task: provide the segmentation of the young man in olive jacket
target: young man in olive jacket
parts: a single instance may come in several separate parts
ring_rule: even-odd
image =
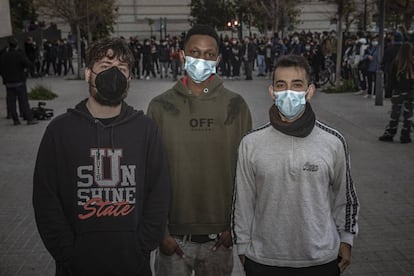
[[[169,90],[153,99],[148,106],[148,116],[155,120],[159,127],[167,149],[172,178],[173,194],[173,201],[169,216],[168,227],[157,258],[155,269],[157,275],[190,275],[193,269],[196,275],[231,275],[233,263],[229,227],[233,185],[237,155],[237,147],[242,137],[251,127],[251,116],[248,106],[241,96],[225,88],[221,79],[215,74],[219,59],[219,39],[215,30],[208,26],[198,25],[189,30],[184,42],[184,50],[179,53],[187,74]]]

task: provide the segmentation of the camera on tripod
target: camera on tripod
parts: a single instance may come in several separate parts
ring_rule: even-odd
[[[53,109],[47,108],[45,108],[46,104],[45,102],[38,102],[38,106],[36,107],[32,107],[31,110],[34,118],[38,120],[45,120],[49,119],[54,116]]]

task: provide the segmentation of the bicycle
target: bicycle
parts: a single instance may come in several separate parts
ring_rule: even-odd
[[[331,58],[331,56],[326,56],[325,58],[324,67],[321,71],[319,75],[319,86],[321,86],[326,85],[329,81],[330,85],[335,85],[336,77],[336,70],[334,61]]]

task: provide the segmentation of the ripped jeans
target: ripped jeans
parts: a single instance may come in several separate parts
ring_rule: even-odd
[[[233,269],[233,256],[232,249],[222,246],[218,247],[216,251],[211,251],[216,241],[212,241],[204,243],[197,243],[175,238],[178,244],[184,252],[184,257],[182,258],[176,254],[171,256],[167,256],[157,250],[155,258],[155,276],[189,276],[193,275],[198,276],[230,276]]]

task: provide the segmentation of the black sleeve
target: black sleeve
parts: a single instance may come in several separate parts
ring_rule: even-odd
[[[395,90],[397,82],[397,66],[395,62],[396,61],[392,62],[390,75],[389,76],[389,87],[393,90]]]
[[[138,234],[140,243],[145,254],[147,254],[158,246],[164,236],[167,223],[168,213],[170,207],[171,197],[171,188],[169,168],[165,149],[160,136],[158,128],[157,129],[154,124],[154,132],[152,136],[149,140],[149,147],[147,153],[146,184],[145,182],[146,192],[144,203],[143,215]]]
[[[70,252],[73,246],[74,240],[74,235],[68,220],[64,214],[63,205],[60,198],[58,190],[59,180],[57,174],[56,162],[57,158],[55,148],[55,142],[48,128],[42,139],[39,149],[35,166],[33,181],[33,204],[36,223],[40,235],[47,249],[57,262],[63,262],[70,256]]]

